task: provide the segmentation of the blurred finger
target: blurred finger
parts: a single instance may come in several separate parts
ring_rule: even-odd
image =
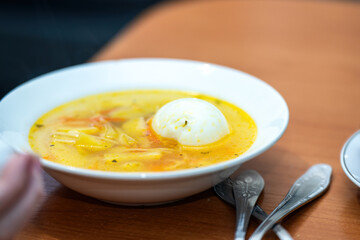
[[[22,194],[28,183],[28,179],[30,178],[32,170],[32,165],[34,161],[35,161],[31,155],[14,155],[10,160],[5,167],[0,177],[0,216],[3,215],[6,210],[10,208],[11,204]]]
[[[5,214],[0,220],[0,239],[5,239],[10,238],[16,234],[20,230],[36,211],[40,205],[42,201],[42,197],[44,194],[43,187],[43,183],[42,179],[41,170],[38,163],[34,162],[32,164],[31,175],[29,179],[29,183],[26,189],[20,197],[12,207],[10,211]]]

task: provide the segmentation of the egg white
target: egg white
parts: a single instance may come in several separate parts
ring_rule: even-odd
[[[177,140],[181,145],[198,146],[214,143],[230,133],[229,126],[225,117],[220,110],[210,103],[201,99],[193,98],[183,98],[168,103],[158,110],[152,121],[152,128],[160,136]]]

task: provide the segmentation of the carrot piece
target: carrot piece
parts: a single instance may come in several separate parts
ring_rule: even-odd
[[[104,119],[110,122],[114,122],[118,123],[120,122],[124,122],[128,119],[125,118],[117,117],[104,117]]]
[[[159,136],[155,133],[151,127],[151,121],[148,121],[147,124],[147,138],[149,141],[152,147],[161,147],[162,145],[162,143]]]
[[[48,155],[46,155],[42,156],[43,159],[50,160],[52,158]]]

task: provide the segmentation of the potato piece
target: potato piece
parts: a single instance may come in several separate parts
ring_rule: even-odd
[[[143,117],[139,117],[141,118],[135,118],[127,121],[122,125],[122,129],[126,132],[125,133],[132,137],[136,139],[136,138],[141,137],[146,135],[147,129],[146,123]]]
[[[139,146],[143,147],[144,148],[150,148],[151,146],[151,144],[149,140],[146,136],[142,137],[139,137],[136,139]]]
[[[99,132],[99,128],[95,127],[63,127],[56,130],[59,132],[80,132],[88,134],[95,134]]]
[[[104,137],[112,139],[116,139],[118,137],[118,133],[116,131],[112,126],[110,123],[105,123],[107,124],[104,124],[105,131],[104,132]]]
[[[106,141],[105,140],[98,137],[83,133],[80,133],[77,139],[76,140],[75,146],[78,147],[91,151],[100,151],[105,150],[113,146],[114,144],[114,142]]]
[[[121,144],[128,147],[135,146],[136,146],[137,142],[137,141],[126,134],[125,133],[121,133],[119,137],[120,144]]]

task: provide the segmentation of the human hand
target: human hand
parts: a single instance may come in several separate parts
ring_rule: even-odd
[[[0,240],[5,240],[13,238],[21,229],[31,217],[40,205],[43,194],[44,195],[42,175],[41,174],[41,167],[37,157],[27,154],[18,154],[11,157],[11,158],[0,174]]]

